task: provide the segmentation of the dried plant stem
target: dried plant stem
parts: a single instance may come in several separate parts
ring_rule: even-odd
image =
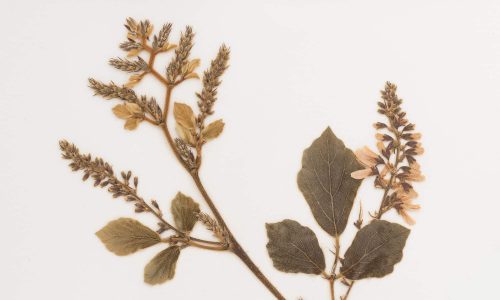
[[[331,300],[335,300],[335,281],[337,280],[337,276],[335,275],[338,263],[340,259],[340,242],[339,235],[335,235],[334,242],[334,256],[335,254],[333,265],[331,271],[331,275],[327,278],[329,282],[330,288]]]
[[[192,246],[212,250],[227,250],[227,246],[222,243],[218,242],[210,241],[193,237],[188,236],[183,232],[179,230],[168,222],[154,209],[141,197],[137,194],[136,190],[125,185],[123,186],[128,189],[131,195],[132,195],[141,202],[141,203],[146,209],[146,211],[150,212],[163,224],[170,229],[171,229],[181,236],[182,241]],[[207,246],[206,244],[211,245],[213,246]]]
[[[335,280],[333,276],[329,279],[330,292],[331,296],[331,300],[335,300]]]
[[[380,206],[378,211],[375,217],[377,219],[381,219],[382,215],[389,210],[385,209],[386,204],[386,200],[389,192],[393,187],[393,182],[395,177],[395,173],[397,172],[399,164],[402,160],[400,157],[400,149],[399,145],[400,143],[399,132],[398,132],[394,135],[396,135],[396,139],[398,146],[396,150],[394,167],[394,171],[392,172],[389,180],[387,185],[384,190],[384,192]]]
[[[168,239],[164,242],[181,242],[187,245],[193,246],[199,248],[216,251],[224,251],[228,249],[227,245],[223,245],[219,243],[215,242],[208,241],[209,243],[205,241],[190,237],[183,238],[181,237],[172,237]],[[205,245],[207,244],[213,244],[211,245]]]
[[[165,229],[171,229],[177,235],[169,238],[173,241],[180,242],[194,246],[208,249],[212,248],[217,249],[222,247],[229,248],[225,243],[205,240],[189,236],[187,233],[180,230],[165,220],[158,206],[153,207],[149,204],[138,194],[137,190],[138,178],[134,177],[134,187],[130,186],[129,180],[132,175],[130,171],[128,173],[122,172],[122,181],[115,175],[111,166],[102,159],[97,157],[93,161],[91,155],[81,155],[77,147],[64,140],[60,142],[61,151],[63,152],[63,158],[73,161],[70,165],[74,171],[83,170],[85,174],[82,180],[86,180],[91,177],[95,180],[94,185],[102,187],[111,186],[108,190],[112,193],[114,198],[122,196],[128,201],[136,202],[136,209],[140,208],[139,212],[149,212],[155,216],[160,222],[161,226]]]
[[[167,125],[168,114],[172,92],[176,85],[180,84],[183,80],[180,80],[174,83],[170,83],[163,77],[155,72],[150,72],[166,86],[165,104],[163,112],[163,119],[160,126],[166,138],[171,149],[183,167],[188,171],[218,223],[226,230],[229,243],[229,248],[234,254],[240,258],[243,262],[270,292],[279,300],[285,300],[285,298],[260,270],[251,259],[237,241],[229,229],[217,208],[205,189],[198,174],[199,162],[196,169],[192,169],[185,163],[176,147]],[[154,70],[153,67],[155,55],[149,46],[144,48],[150,53],[149,66],[149,70]],[[212,246],[210,250],[216,250]],[[225,249],[216,249],[219,250],[227,250]]]
[[[352,289],[355,282],[356,281],[352,281],[346,293],[341,299],[342,300],[347,300],[350,293]]]

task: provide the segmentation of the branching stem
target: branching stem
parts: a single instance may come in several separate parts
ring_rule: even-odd
[[[168,114],[172,92],[176,85],[180,84],[183,80],[182,79],[177,81],[173,84],[168,82],[165,78],[156,72],[153,67],[156,54],[152,50],[149,46],[143,48],[150,53],[149,68],[154,76],[166,86],[166,92],[162,123],[159,125],[163,132],[171,149],[180,163],[189,173],[210,209],[218,223],[226,230],[229,243],[229,249],[242,260],[244,264],[248,267],[267,289],[279,300],[286,300],[285,298],[260,270],[250,258],[232,234],[219,211],[205,189],[201,180],[198,174],[199,165],[197,165],[197,169],[190,169],[183,160],[176,147],[167,125]],[[145,46],[147,41],[142,41]]]

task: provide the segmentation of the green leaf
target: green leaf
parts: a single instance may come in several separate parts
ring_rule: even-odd
[[[173,278],[175,274],[176,265],[180,252],[180,248],[177,246],[172,246],[157,254],[146,266],[144,270],[144,281],[149,284],[154,285],[163,283]]]
[[[410,230],[398,224],[380,220],[374,220],[368,225],[359,230],[354,239],[352,244],[346,251],[340,272],[349,279],[356,280],[372,277],[382,277],[388,274],[392,273],[395,264],[401,261],[403,255],[402,251],[410,232]]]
[[[199,204],[195,202],[192,198],[185,195],[180,192],[178,192],[176,196],[172,201],[171,206],[171,211],[173,215],[175,223],[178,229],[184,232],[187,232],[192,230],[197,220],[196,214],[200,212]]]
[[[336,137],[330,128],[328,127],[319,138],[314,141],[311,146],[304,151],[302,161],[302,169],[299,171],[297,179],[298,185],[311,209],[316,220],[323,229],[332,236],[339,235],[343,232],[347,224],[348,218],[352,208],[354,199],[361,182],[361,180],[354,179],[349,175],[354,171],[361,169],[362,167],[357,161],[355,156],[351,150],[345,147],[344,143]]]
[[[104,227],[96,233],[98,237],[104,244],[108,250],[120,256],[131,254],[141,249],[149,247],[158,243],[162,240],[157,233],[134,219],[126,218],[121,218],[110,222]]]
[[[269,240],[267,247],[269,255],[273,261],[273,265],[279,270],[285,272],[292,273],[321,274],[325,267],[325,260],[324,255],[319,245],[317,237],[312,230],[307,227],[300,225],[297,221],[286,219],[281,222],[275,223],[267,223],[266,227]]]

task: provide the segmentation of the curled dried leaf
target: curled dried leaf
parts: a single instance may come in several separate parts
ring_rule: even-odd
[[[171,211],[174,218],[174,221],[178,229],[184,232],[188,232],[192,230],[195,224],[198,220],[197,215],[200,211],[199,204],[194,201],[191,197],[187,196],[180,192],[178,192],[176,196],[172,201],[171,206]]]
[[[144,281],[149,284],[154,285],[163,283],[173,278],[175,274],[176,264],[180,254],[180,248],[177,246],[172,246],[157,254],[146,266],[144,270]]]
[[[220,119],[211,123],[205,128],[203,129],[202,134],[203,139],[207,141],[211,139],[213,139],[219,136],[222,132],[225,124],[222,119]]]
[[[108,250],[120,256],[131,254],[141,249],[149,247],[160,242],[160,237],[156,232],[133,219],[127,218],[120,218],[109,223],[95,234],[104,244]]]

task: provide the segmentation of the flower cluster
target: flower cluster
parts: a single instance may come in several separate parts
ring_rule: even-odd
[[[378,131],[375,136],[377,141],[378,154],[365,146],[355,152],[357,159],[365,168],[352,173],[351,176],[356,179],[363,179],[375,175],[374,183],[376,187],[384,190],[384,194],[380,208],[375,217],[380,218],[382,214],[393,208],[400,214],[407,223],[411,225],[415,223],[414,219],[408,214],[409,211],[419,209],[419,205],[412,202],[418,196],[411,183],[425,180],[415,156],[423,154],[424,150],[419,141],[422,135],[414,131],[416,126],[408,121],[406,114],[401,108],[402,100],[396,94],[397,86],[387,81],[385,88],[381,93],[381,99],[378,103],[378,112],[387,118],[387,122],[378,122],[373,125]]]

